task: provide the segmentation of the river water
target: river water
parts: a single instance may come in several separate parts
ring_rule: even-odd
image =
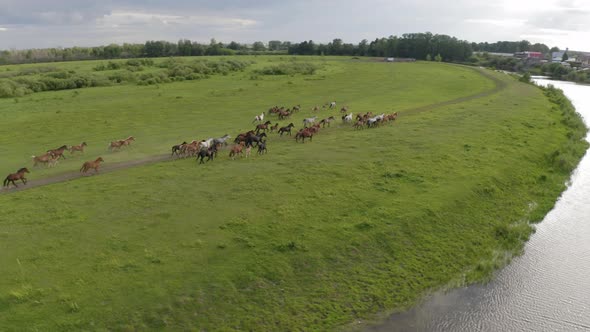
[[[420,305],[409,311],[391,316],[379,326],[371,327],[367,331],[529,331],[590,331],[590,153],[587,153],[572,176],[570,185],[560,198],[554,208],[536,228],[536,232],[525,246],[524,254],[500,271],[492,281],[484,285],[476,285],[435,294]],[[590,86],[577,85],[573,83],[535,79],[538,85],[552,84],[562,89],[585,120],[586,124],[590,126]]]

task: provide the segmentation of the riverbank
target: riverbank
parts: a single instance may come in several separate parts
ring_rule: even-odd
[[[499,271],[489,283],[473,285],[444,292],[438,292],[410,310],[390,316],[367,330],[392,332],[401,331],[492,331],[529,331],[584,330],[590,328],[590,320],[586,312],[590,302],[587,290],[590,286],[587,276],[590,266],[586,258],[590,228],[587,218],[590,213],[590,207],[587,203],[590,186],[590,155],[586,154],[572,174],[566,191],[562,194],[554,207],[535,228],[535,233],[526,244],[523,255],[515,258],[511,264]],[[590,103],[586,86],[540,79],[534,81],[543,86],[554,85],[562,89],[588,123],[590,116]]]
[[[244,330],[330,330],[373,317],[376,312],[411,306],[432,289],[485,279],[520,247],[532,230],[525,221],[541,218],[559,195],[569,175],[566,168],[577,143],[564,111],[549,102],[538,89],[500,73],[488,73],[506,85],[503,89],[469,68],[432,63],[394,64],[320,58],[324,70],[312,76],[264,77],[252,80],[250,71],[203,82],[171,83],[157,87],[120,87],[87,89],[62,106],[75,121],[90,106],[106,111],[92,113],[140,123],[145,133],[125,158],[155,147],[169,149],[168,139],[179,140],[195,131],[194,121],[204,137],[236,132],[252,122],[252,109],[260,109],[271,100],[305,107],[292,121],[300,123],[319,99],[346,100],[354,112],[386,110],[394,105],[400,115],[394,124],[360,131],[342,124],[323,129],[311,142],[296,144],[293,139],[270,136],[268,155],[233,161],[223,157],[202,166],[189,159],[148,165],[0,196],[0,204],[11,207],[0,218],[0,263],[5,269],[0,281],[0,327],[10,331],[25,328],[45,330],[96,329],[159,330],[163,329]],[[65,91],[30,96],[13,104],[22,111],[7,114],[10,125],[24,121],[46,123],[46,117],[56,112],[50,105],[56,96],[65,97]],[[128,121],[110,122],[112,132],[95,134],[101,139],[129,130]],[[78,137],[81,125],[72,129],[46,133],[60,139]],[[112,112],[131,97],[135,103],[124,115]],[[49,105],[44,111],[26,113],[27,107],[39,102]],[[14,144],[38,140],[31,132],[18,133],[24,136]],[[446,101],[472,95],[480,96],[450,104]]]

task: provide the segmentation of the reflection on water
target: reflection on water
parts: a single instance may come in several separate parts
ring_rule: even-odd
[[[555,207],[537,227],[537,231],[526,245],[524,255],[513,260],[511,264],[499,272],[495,279],[486,285],[476,285],[451,291],[445,294],[436,294],[421,305],[407,312],[394,315],[381,325],[367,329],[371,331],[575,331],[590,330],[590,155],[588,152],[573,175],[571,185],[558,201]],[[570,83],[536,79],[537,84],[552,84],[562,89],[585,119],[586,123],[590,123],[590,86],[583,86]]]

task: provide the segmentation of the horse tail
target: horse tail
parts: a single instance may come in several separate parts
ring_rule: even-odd
[[[9,182],[9,176],[7,176],[3,182],[3,186],[7,186]]]

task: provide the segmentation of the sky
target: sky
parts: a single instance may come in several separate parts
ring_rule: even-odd
[[[148,40],[176,41],[183,38],[206,43],[212,38],[225,43],[232,41],[243,43],[274,40],[298,42],[305,40],[328,42],[336,38],[352,43],[411,32],[429,32],[449,35],[472,42],[516,41],[526,39],[533,43],[543,43],[563,49],[590,51],[590,0],[361,0],[165,0],[0,0],[0,49],[12,49],[106,45],[112,43],[142,43]]]

